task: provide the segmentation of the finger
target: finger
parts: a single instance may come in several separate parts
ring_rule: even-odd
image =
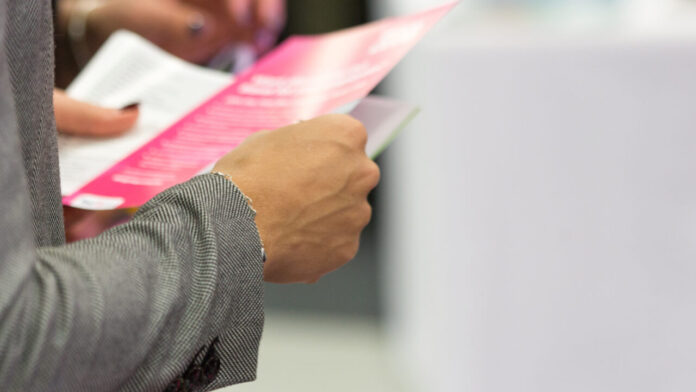
[[[138,119],[139,111],[137,107],[132,107],[121,110],[103,108],[87,103],[70,98],[66,94],[59,90],[54,90],[54,103],[56,123],[59,132],[69,134],[80,136],[95,136],[99,137],[119,135],[132,128]]]
[[[263,29],[268,30],[276,34],[281,31],[284,26],[286,18],[286,5],[285,0],[256,0],[256,22],[258,26]]]
[[[361,206],[357,209],[355,219],[355,224],[359,231],[361,231],[370,223],[372,216],[372,208],[370,204],[365,199],[365,202],[361,204]]]
[[[328,114],[316,118],[312,121],[317,121],[321,126],[331,130],[341,136],[343,140],[347,142],[352,146],[364,151],[367,141],[368,135],[365,127],[360,121],[349,115],[343,114]]]
[[[341,264],[336,266],[335,270],[337,269],[346,263],[352,260],[356,257],[359,250],[360,240],[360,234],[355,239],[347,243],[340,248],[336,250],[334,257],[338,259]]]
[[[361,171],[360,175],[361,181],[361,185],[365,188],[363,188],[368,194],[379,184],[381,177],[381,172],[379,166],[375,162],[368,158],[367,161],[364,165]]]
[[[273,48],[277,41],[279,34],[282,29],[285,22],[285,0],[256,0],[255,11],[255,20],[254,45],[257,53],[264,54]]]
[[[253,44],[257,54],[265,54],[274,47],[277,41],[278,37],[277,33],[267,29],[260,29],[255,32],[253,36]]]
[[[254,21],[253,18],[253,7],[254,3],[253,0],[227,0],[228,9],[234,20],[239,27],[248,27],[252,25]]]

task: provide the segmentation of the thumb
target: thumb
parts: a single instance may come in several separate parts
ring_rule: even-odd
[[[130,106],[121,110],[104,108],[70,98],[63,91],[56,89],[54,92],[54,105],[56,124],[59,132],[79,136],[105,137],[119,135],[132,128],[138,119],[139,111],[137,107]]]

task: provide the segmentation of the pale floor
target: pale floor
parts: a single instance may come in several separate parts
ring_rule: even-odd
[[[367,318],[326,315],[300,314],[285,314],[274,312],[268,312],[260,352],[258,378],[255,382],[235,386],[224,389],[218,392],[269,392],[273,391],[294,392],[345,392],[405,392],[406,388],[399,384],[399,379],[389,364],[378,325],[374,320]]]

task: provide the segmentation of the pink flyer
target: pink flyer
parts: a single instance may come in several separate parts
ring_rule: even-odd
[[[73,193],[63,197],[63,204],[84,207],[87,201],[109,201],[109,208],[139,207],[164,189],[190,179],[244,140],[249,135],[259,130],[276,128],[333,111],[365,97],[407,53],[438,20],[457,4],[451,3],[440,7],[414,15],[387,19],[334,33],[316,36],[292,36],[225,88],[128,156]]]

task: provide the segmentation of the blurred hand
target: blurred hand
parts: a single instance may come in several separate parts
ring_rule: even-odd
[[[377,165],[365,155],[366,131],[358,121],[346,115],[328,115],[273,131],[255,133],[217,163],[214,170],[229,175],[240,189],[253,200],[253,207],[257,210],[256,222],[268,256],[264,269],[264,280],[279,283],[302,282],[315,282],[323,275],[340,267],[352,259],[358,251],[360,233],[371,219],[371,208],[367,201],[367,195],[378,183],[380,175]]]
[[[59,132],[78,136],[97,137],[106,137],[119,135],[131,129],[135,124],[139,114],[138,106],[133,106],[120,110],[103,108],[73,99],[68,96],[61,90],[55,88],[54,93],[54,108],[57,128]]]
[[[95,52],[114,30],[125,29],[135,32],[173,54],[186,60],[194,62],[203,62],[208,60],[224,47],[233,42],[246,42],[254,44],[260,51],[268,50],[274,43],[285,22],[285,0],[106,0],[90,10],[87,16],[87,40],[91,51]],[[93,0],[62,0],[59,4],[59,25],[65,31],[72,13],[84,12],[84,4]]]

